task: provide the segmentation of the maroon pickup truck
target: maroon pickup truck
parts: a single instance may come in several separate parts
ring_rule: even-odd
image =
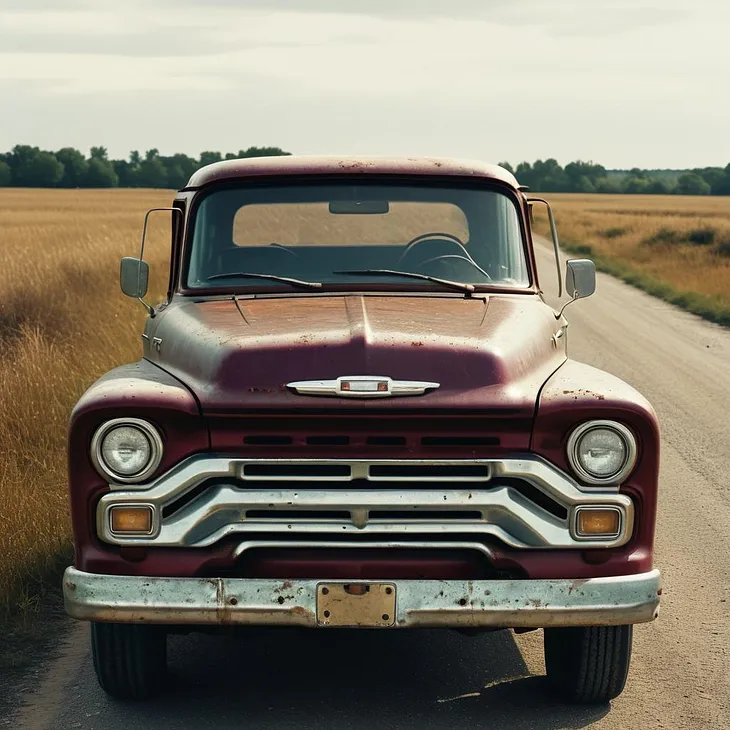
[[[89,388],[72,413],[69,436],[69,479],[76,553],[62,584],[68,613],[90,622],[94,666],[103,690],[119,698],[146,698],[163,686],[168,632],[254,626],[289,626],[325,630],[349,627],[377,629],[448,628],[469,632],[543,629],[547,679],[565,701],[603,703],[622,692],[629,668],[633,625],[656,618],[662,585],[653,561],[659,450],[658,420],[646,400],[622,380],[567,358],[567,320],[545,300],[539,283],[531,228],[531,206],[537,205],[507,170],[487,164],[434,159],[280,157],[215,163],[196,172],[173,201],[170,284],[166,301],[148,309],[141,361],[114,369]],[[588,260],[571,260],[566,264],[566,289],[572,300],[591,295],[596,271]],[[141,255],[121,261],[123,293],[142,300],[147,291],[148,267]]]

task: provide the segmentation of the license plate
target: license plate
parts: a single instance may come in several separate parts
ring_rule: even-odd
[[[395,622],[396,588],[394,584],[368,583],[324,583],[317,586],[317,611],[318,623],[323,626],[352,627],[386,627],[393,626]]]

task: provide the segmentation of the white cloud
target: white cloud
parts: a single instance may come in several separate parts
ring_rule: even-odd
[[[439,152],[479,157],[485,147],[496,149],[495,156],[515,159],[535,156],[592,157],[609,165],[722,164],[730,149],[717,121],[730,113],[730,103],[716,92],[725,85],[730,63],[724,48],[730,9],[722,3],[708,16],[702,3],[692,2],[545,0],[371,0],[367,4],[328,0],[216,0],[80,1],[73,7],[54,2],[52,11],[42,10],[42,0],[10,5],[0,0],[0,94],[15,101],[13,115],[0,121],[0,150],[19,141],[18,133],[33,128],[36,140],[54,138],[60,147],[77,131],[62,126],[78,102],[107,120],[102,131],[111,150],[156,146],[162,149],[238,148],[249,143],[281,144],[298,151],[336,151]],[[115,124],[108,112],[124,104],[144,104],[141,124]],[[40,108],[53,111],[54,129],[35,129],[22,116]],[[151,136],[167,133],[167,139],[145,139],[146,129]]]

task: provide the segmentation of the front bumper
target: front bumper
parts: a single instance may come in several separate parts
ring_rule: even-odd
[[[386,581],[395,587],[396,595],[394,627],[459,627],[538,628],[552,626],[614,625],[648,622],[657,617],[661,590],[660,572],[653,570],[644,574],[586,579],[537,580],[404,580]],[[303,580],[140,577],[92,574],[69,567],[65,572],[63,586],[66,611],[74,618],[92,621],[200,625],[255,625],[317,627],[323,625],[317,612],[318,586],[346,581]]]

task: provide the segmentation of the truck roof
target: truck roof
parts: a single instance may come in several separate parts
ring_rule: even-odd
[[[383,157],[297,156],[273,156],[222,161],[205,166],[194,173],[187,184],[186,189],[199,187],[219,181],[260,176],[313,175],[414,175],[477,178],[497,180],[514,188],[519,187],[515,176],[503,167],[478,161],[444,158],[416,157]]]

